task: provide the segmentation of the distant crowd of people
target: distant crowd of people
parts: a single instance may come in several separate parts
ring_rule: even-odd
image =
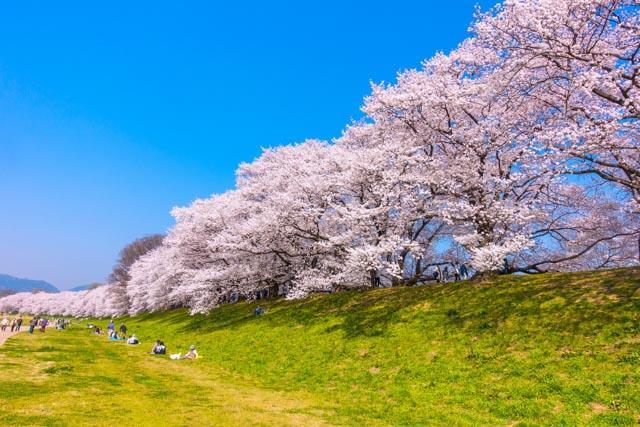
[[[0,323],[0,330],[4,332],[10,327],[10,332],[19,331],[23,322],[23,319],[21,315],[19,315],[10,320],[5,314]]]
[[[113,319],[108,322],[107,329],[107,336],[110,341],[124,341],[129,345],[137,345],[141,343],[136,334],[128,335],[128,328],[123,322],[116,331],[116,325]],[[173,360],[186,359],[197,359],[199,355],[196,349],[195,345],[191,345],[186,353],[182,354],[182,353],[171,354],[169,357]],[[167,355],[167,346],[162,340],[158,339],[154,344],[149,354],[156,355]],[[102,329],[98,326],[90,323],[86,326],[93,330],[94,335],[102,335]]]
[[[22,315],[17,315],[11,319],[7,315],[3,315],[0,324],[0,330],[3,331],[17,332],[21,330],[24,319]],[[45,332],[47,327],[51,322],[46,317],[40,316],[35,316],[28,321],[28,331],[32,334],[38,328],[42,334]],[[71,324],[70,320],[62,318],[57,318],[53,320],[53,324],[55,324],[57,330],[63,330]]]
[[[116,325],[113,319],[107,324],[108,338],[112,341],[125,341],[130,345],[138,345],[140,342],[135,334],[128,335],[128,328],[123,322],[116,331]],[[62,318],[56,318],[51,322],[46,317],[36,316],[29,320],[29,333],[33,333],[38,327],[43,334],[50,323],[54,324],[57,330],[63,330],[71,324],[70,320]],[[21,314],[12,318],[3,314],[0,323],[0,330],[4,332],[8,330],[11,332],[19,332],[24,320]],[[177,353],[169,356],[172,360],[187,359],[193,360],[199,357],[195,345],[191,345],[185,354]],[[149,354],[156,355],[167,355],[167,347],[163,341],[158,339],[153,346]],[[102,335],[102,328],[89,322],[87,327],[93,330],[94,335]]]
[[[434,280],[440,283],[445,283],[451,281],[451,279],[456,282],[463,280],[467,280],[469,277],[469,272],[467,267],[464,263],[459,265],[455,264],[444,264],[444,267],[437,265],[432,272],[433,281]]]
[[[53,320],[53,324],[55,325],[56,330],[63,330],[67,328],[70,324],[70,320],[62,318],[58,318]]]

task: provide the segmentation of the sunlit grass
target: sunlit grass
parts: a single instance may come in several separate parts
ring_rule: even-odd
[[[0,351],[0,422],[6,425],[103,425],[123,424],[197,425],[218,424],[311,425],[320,423],[358,425],[439,425],[635,425],[640,419],[640,270],[615,270],[606,272],[498,278],[490,282],[387,289],[316,296],[306,300],[260,302],[268,310],[263,317],[253,317],[254,302],[222,307],[208,315],[190,316],[182,310],[121,319],[143,341],[140,346],[128,346],[97,337],[78,325],[67,331],[13,336]],[[145,354],[157,337],[165,340],[170,352],[183,352],[194,343],[203,357],[195,362],[170,360]]]

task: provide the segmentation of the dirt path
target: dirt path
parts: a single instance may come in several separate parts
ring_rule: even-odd
[[[0,346],[2,346],[6,340],[7,339],[12,336],[18,333],[27,331],[24,327],[19,331],[16,331],[12,332],[8,329],[5,331],[0,331]]]

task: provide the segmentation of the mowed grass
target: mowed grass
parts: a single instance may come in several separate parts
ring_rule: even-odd
[[[78,324],[66,331],[16,335],[0,349],[0,423],[7,425],[521,425],[636,425],[640,420],[640,269],[624,269],[589,273],[553,274],[525,277],[502,276],[488,281],[319,295],[300,301],[259,302],[268,310],[263,317],[253,317],[256,302],[224,306],[207,315],[190,316],[183,310],[120,319],[143,341],[140,346],[128,346],[95,336]],[[175,361],[146,354],[157,337],[163,339],[173,354],[195,344],[203,357],[196,361]]]

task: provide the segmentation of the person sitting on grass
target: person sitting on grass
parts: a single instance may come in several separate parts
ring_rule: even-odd
[[[109,340],[113,340],[114,341],[119,340],[119,337],[117,333],[113,329],[110,333]]]
[[[265,309],[260,306],[259,306],[255,308],[254,313],[254,314],[256,317],[261,316],[265,313]]]
[[[94,334],[99,335],[103,332],[102,331],[101,328],[97,327],[95,327],[94,332]]]
[[[197,351],[195,345],[191,345],[188,352],[184,355],[180,353],[176,354],[172,354],[169,358],[173,360],[184,359],[194,360],[198,358],[199,356]]]
[[[199,356],[197,351],[195,345],[191,345],[188,352],[183,356],[182,355],[182,359],[187,359],[194,360],[198,358],[198,356]]]
[[[153,348],[150,354],[158,355],[162,355],[166,354],[166,347],[164,343],[160,340],[157,340],[153,347]]]
[[[127,340],[127,344],[134,345],[139,344],[139,342],[135,334],[132,334],[130,338]]]

